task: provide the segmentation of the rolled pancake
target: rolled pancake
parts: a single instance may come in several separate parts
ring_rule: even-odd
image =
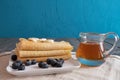
[[[21,39],[19,43],[16,45],[19,50],[30,51],[44,51],[57,50],[71,50],[74,48],[69,44],[71,43],[63,41],[59,42],[52,42],[54,43],[48,42],[35,42],[25,39]]]
[[[58,56],[71,54],[71,51],[69,50],[59,50],[45,51],[23,51],[17,50],[19,51],[16,51],[19,57],[32,57],[30,58],[35,57],[47,57]]]
[[[48,57],[43,57],[31,58],[24,58],[18,57],[18,60],[20,60],[24,62],[27,60],[33,60],[33,59],[39,62],[40,61],[45,61],[49,58],[54,58],[58,59],[61,58],[65,60],[70,59],[71,58],[71,54],[67,54],[67,55],[56,56]]]

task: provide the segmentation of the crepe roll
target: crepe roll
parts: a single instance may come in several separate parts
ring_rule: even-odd
[[[67,55],[56,56],[46,57],[39,57],[31,58],[33,57],[26,58],[22,58],[18,56],[18,60],[20,60],[24,62],[27,60],[35,60],[39,62],[41,61],[45,61],[49,58],[54,58],[58,59],[62,58],[62,59],[66,60],[71,58],[71,54],[67,54]]]
[[[25,58],[29,57],[33,58],[32,57],[34,58],[35,57],[47,57],[58,56],[71,54],[71,51],[69,50],[59,50],[45,51],[23,51],[19,50],[15,52],[17,53],[19,57],[24,57],[22,58],[27,57]]]
[[[62,41],[58,42],[50,40],[46,40],[42,41],[41,39],[32,39],[34,40],[30,39],[25,39],[24,38],[20,39],[20,42],[16,45],[19,50],[30,51],[44,51],[57,50],[72,50],[73,49],[72,45],[68,42]]]

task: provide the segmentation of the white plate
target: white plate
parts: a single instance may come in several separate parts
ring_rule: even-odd
[[[26,68],[26,69],[22,71],[15,70],[11,68],[11,64],[14,62],[10,61],[9,60],[9,64],[6,69],[8,73],[13,74],[11,75],[22,76],[26,76],[41,75],[49,74],[62,73],[69,72],[80,67],[80,63],[75,59],[74,59],[74,55],[72,56],[73,58],[70,59],[65,61],[63,65],[64,66],[60,68],[50,67],[46,69],[39,68],[38,65],[38,64],[24,67]]]

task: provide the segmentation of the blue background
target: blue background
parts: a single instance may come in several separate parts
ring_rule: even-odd
[[[118,33],[120,36],[120,28],[119,30],[120,24],[120,0],[0,0],[0,37],[53,37],[57,38],[58,37],[68,37],[66,38],[73,37],[77,37],[79,36],[79,32],[96,32],[103,33],[111,31]]]

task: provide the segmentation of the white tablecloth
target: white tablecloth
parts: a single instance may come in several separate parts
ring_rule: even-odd
[[[57,80],[120,80],[120,57],[118,56],[113,55],[111,56],[105,60],[107,61],[100,66],[98,67],[84,67],[77,70],[75,70],[71,73],[66,74],[62,74],[58,76]]]

